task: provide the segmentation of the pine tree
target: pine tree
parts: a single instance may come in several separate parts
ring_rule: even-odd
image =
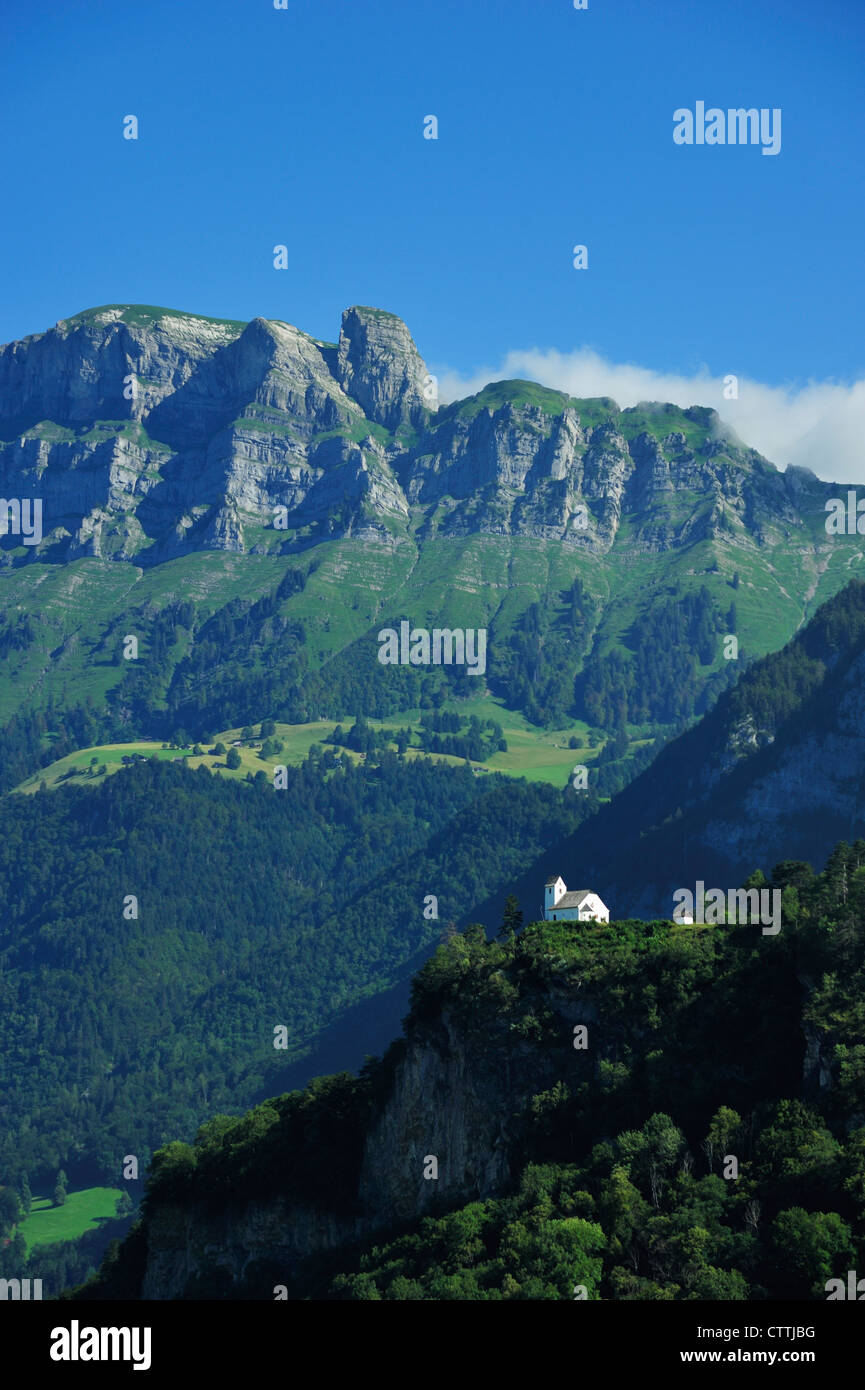
[[[67,1196],[67,1176],[62,1168],[58,1173],[54,1190],[53,1197],[54,1205],[58,1207],[65,1203]]]
[[[523,914],[520,908],[518,898],[513,893],[506,898],[502,923],[499,934],[500,937],[513,937],[521,930],[523,922]]]

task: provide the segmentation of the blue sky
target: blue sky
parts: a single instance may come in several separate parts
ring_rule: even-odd
[[[4,279],[0,341],[24,336],[88,306],[140,301],[233,318],[276,317],[333,340],[344,306],[367,302],[401,314],[433,369],[470,379],[522,350],[564,354],[592,350],[601,361],[689,379],[731,373],[778,390],[865,378],[862,172],[865,9],[851,0],[591,1],[584,12],[565,0],[290,0],[284,12],[267,0],[195,0],[34,6],[31,0],[5,0],[0,22],[5,210],[0,235]],[[751,146],[675,146],[672,111],[699,101],[720,107],[782,108],[782,149],[774,158]],[[589,269],[573,269],[571,247],[588,245]],[[126,114],[140,118],[139,140],[121,138]],[[274,270],[272,247],[289,247],[290,269]],[[421,136],[427,114],[439,117],[438,141]]]

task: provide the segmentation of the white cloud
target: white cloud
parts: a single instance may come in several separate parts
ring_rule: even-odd
[[[446,369],[439,372],[439,398],[446,402],[474,393],[491,381],[515,378],[528,379],[577,397],[610,396],[623,408],[644,401],[670,402],[685,407],[696,405],[712,406],[744,442],[783,469],[789,463],[808,468],[825,480],[849,483],[865,483],[865,379],[850,384],[814,381],[782,388],[739,377],[737,400],[724,399],[724,377],[714,377],[706,369],[692,375],[668,374],[632,364],[613,364],[588,348],[565,353],[552,350],[509,351],[499,368],[481,370],[467,377]]]

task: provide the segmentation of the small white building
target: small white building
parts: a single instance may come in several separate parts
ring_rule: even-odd
[[[598,921],[609,922],[609,910],[597,894],[587,889],[574,890],[568,891],[564,882],[560,876],[556,875],[548,879],[545,886],[544,920]]]

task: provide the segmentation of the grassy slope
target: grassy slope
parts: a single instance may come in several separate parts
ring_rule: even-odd
[[[188,599],[205,615],[237,597],[252,600],[275,588],[288,563],[306,570],[316,563],[305,590],[286,601],[282,612],[303,620],[313,670],[366,631],[405,617],[418,625],[490,626],[495,618],[498,641],[533,600],[553,611],[577,574],[604,608],[593,655],[623,641],[636,616],[654,599],[707,585],[722,613],[735,598],[740,644],[749,657],[779,649],[818,605],[863,570],[863,554],[859,537],[826,537],[823,513],[818,513],[798,533],[758,550],[741,528],[722,542],[703,541],[682,551],[649,554],[634,545],[631,522],[625,517],[615,544],[606,556],[591,555],[557,541],[485,535],[428,540],[420,547],[413,536],[404,534],[392,549],[349,539],[326,541],[288,556],[199,552],[151,567],[87,557],[62,566],[34,562],[3,573],[3,609],[8,623],[21,611],[32,615],[38,634],[29,649],[8,653],[0,695],[0,723],[22,706],[40,707],[52,697],[59,703],[77,703],[89,696],[99,703],[124,672],[112,661],[123,634],[137,629],[129,610]],[[693,494],[683,493],[664,503],[666,521],[684,521],[694,504]],[[734,595],[728,580],[738,572],[741,584]],[[715,667],[723,663],[720,640]]]
[[[137,304],[110,304],[87,309],[62,321],[66,327],[77,326],[94,322],[108,311],[121,311],[119,316],[122,321],[130,325],[145,327],[151,327],[161,319],[197,319],[204,322],[224,326],[239,334],[247,326],[245,321],[237,321],[209,316],[190,311],[181,311],[167,307]]]
[[[267,771],[269,775],[277,764],[297,765],[303,761],[314,744],[321,745],[341,721],[346,731],[355,720],[351,713],[340,721],[323,720],[300,725],[276,724],[278,737],[285,743],[282,753],[263,761],[255,748],[239,748],[241,766],[233,771],[226,767],[224,757],[192,757],[191,750],[165,749],[158,741],[96,746],[69,755],[38,771],[14,789],[25,794],[35,793],[44,779],[49,789],[74,780],[76,786],[100,780],[89,774],[91,757],[106,765],[108,775],[123,769],[122,756],[138,753],[169,761],[183,756],[192,767],[203,765],[227,777],[243,780],[249,772]],[[502,725],[508,745],[508,752],[497,752],[487,762],[471,764],[482,772],[494,770],[563,787],[576,762],[588,765],[597,757],[602,745],[591,749],[586,744],[587,727],[578,721],[562,733],[536,729],[519,714],[508,710],[490,696],[459,704],[460,714],[495,719]],[[419,723],[418,709],[386,720],[369,719],[371,728],[394,730]],[[409,749],[406,757],[428,757],[453,765],[465,761],[461,758]],[[216,735],[227,747],[240,736],[240,729],[230,729]],[[571,733],[580,739],[580,749],[569,749],[566,745]],[[356,760],[363,756],[343,748],[342,753]]]
[[[99,1224],[101,1220],[114,1217],[116,1200],[122,1195],[120,1189],[108,1187],[94,1187],[69,1193],[62,1207],[54,1207],[50,1198],[35,1196],[29,1215],[19,1228],[24,1238],[28,1254],[34,1246],[74,1240]]]

